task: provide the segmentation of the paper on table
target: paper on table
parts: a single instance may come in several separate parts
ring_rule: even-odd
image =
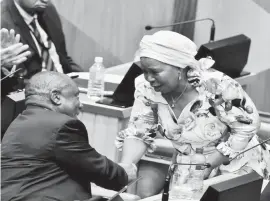
[[[101,196],[106,198],[110,198],[116,194],[118,192],[111,190],[105,189],[96,185],[92,184],[91,185],[92,196]],[[121,196],[123,200],[128,201],[133,201],[138,200],[141,198],[136,195],[127,193],[122,193]]]

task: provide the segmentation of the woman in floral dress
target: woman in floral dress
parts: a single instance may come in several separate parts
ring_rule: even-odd
[[[210,68],[215,62],[210,58],[203,58],[198,61],[194,59],[197,47],[191,40],[180,34],[169,31],[159,31],[152,35],[144,36],[140,44],[139,54],[141,67],[144,73],[135,80],[135,99],[128,127],[119,133],[116,140],[116,146],[123,151],[121,162],[122,166],[133,167],[129,164],[136,164],[147,151],[152,152],[155,148],[155,138],[160,135],[172,142],[177,154],[176,161],[188,161],[197,148],[202,148],[207,161],[212,166],[205,170],[205,178],[213,177],[220,174],[233,173],[241,175],[255,171],[262,176],[269,179],[269,151],[259,146],[237,157],[238,153],[258,143],[258,138],[256,134],[260,125],[259,116],[255,106],[250,98],[236,81],[221,72]],[[156,193],[162,189],[164,177],[158,176],[159,172],[150,170],[148,177],[152,177],[146,191]],[[237,156],[229,165],[222,165],[227,161]]]

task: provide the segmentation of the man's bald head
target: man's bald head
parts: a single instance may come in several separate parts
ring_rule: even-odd
[[[78,88],[73,80],[66,75],[57,72],[45,71],[46,72],[41,72],[33,76],[26,85],[25,91],[26,101],[26,105],[34,105],[42,107],[61,113],[65,114],[72,117],[76,117],[79,113],[82,107],[82,105],[79,100],[79,92]]]
[[[64,74],[59,73],[57,72],[49,71],[45,71],[36,74],[30,79],[26,85],[25,90],[25,94],[26,98],[30,98],[32,96],[39,96],[43,98],[49,98],[50,92],[54,90],[58,90],[60,91],[65,88],[68,87],[73,87],[76,85],[71,78]]]

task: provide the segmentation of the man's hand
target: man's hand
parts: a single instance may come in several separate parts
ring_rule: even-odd
[[[20,39],[20,35],[18,34],[15,35],[15,32],[12,28],[9,32],[7,29],[3,28],[2,27],[0,34],[1,32],[1,48],[6,48],[14,44],[19,43]]]
[[[117,163],[122,167],[123,167],[126,172],[128,176],[128,180],[131,181],[137,178],[137,169],[136,165],[132,163],[128,164],[124,163]]]
[[[17,65],[27,60],[27,56],[28,56],[32,53],[29,51],[25,51],[30,47],[27,45],[23,45],[22,43],[18,43],[5,48],[1,48],[1,66],[3,66],[7,68],[11,68],[13,65]]]
[[[27,51],[29,47],[28,45],[24,45],[21,43],[19,43],[20,39],[20,35],[18,34],[15,35],[15,32],[12,28],[9,32],[8,30],[3,28],[0,32],[1,36],[1,66],[4,73],[9,73],[9,70],[15,65],[17,65],[27,60],[27,57],[32,53],[29,51]]]

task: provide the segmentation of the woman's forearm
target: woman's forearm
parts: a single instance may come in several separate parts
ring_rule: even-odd
[[[147,146],[144,142],[139,139],[133,138],[126,138],[123,145],[122,157],[120,161],[122,163],[128,163],[126,164],[132,163],[137,164],[142,157],[145,153],[147,150]]]

